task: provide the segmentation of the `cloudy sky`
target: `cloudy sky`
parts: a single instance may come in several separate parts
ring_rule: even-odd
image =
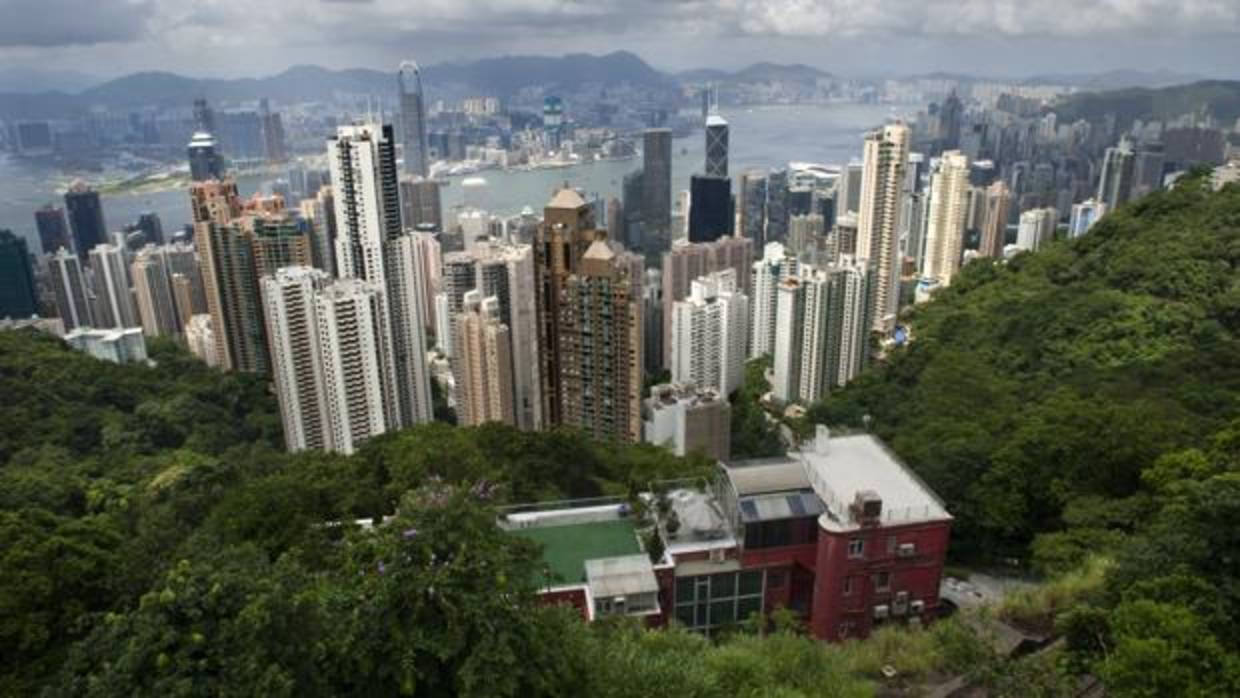
[[[248,76],[268,74],[298,63],[316,63],[332,67],[390,67],[407,55],[424,63],[518,53],[557,54],[631,49],[662,70],[712,66],[732,68],[760,60],[807,63],[848,75],[883,75],[945,70],[1001,75],[1027,75],[1052,72],[1097,72],[1119,68],[1160,69],[1240,79],[1240,0],[0,0],[0,68],[27,67],[77,70],[106,77],[144,69],[165,69],[200,76]]]

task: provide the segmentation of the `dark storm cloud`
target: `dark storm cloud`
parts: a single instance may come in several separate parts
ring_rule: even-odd
[[[0,0],[0,47],[57,47],[133,41],[145,36],[152,8],[150,1],[132,2],[128,0]]]

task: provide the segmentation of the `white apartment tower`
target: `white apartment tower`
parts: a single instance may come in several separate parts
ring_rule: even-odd
[[[323,289],[315,298],[316,321],[327,407],[329,449],[346,454],[352,453],[366,439],[398,427],[399,408],[394,383],[396,368],[387,320],[388,315],[383,288],[374,283],[355,279],[341,279]]]
[[[784,246],[776,241],[765,245],[763,258],[753,264],[751,275],[751,291],[749,295],[751,307],[749,358],[756,358],[774,352],[777,335],[777,303],[779,283],[785,279],[794,278],[798,275],[800,265],[795,258],[787,255]]]
[[[272,371],[279,403],[287,449],[294,452],[309,449],[331,449],[332,443],[329,432],[323,361],[317,318],[316,296],[332,281],[330,275],[321,270],[304,267],[280,268],[274,276],[264,277],[262,287]]]
[[[910,131],[906,125],[897,122],[867,134],[864,145],[864,159],[859,205],[856,257],[875,267],[873,327],[877,331],[888,333],[893,329],[898,308],[900,271],[899,239],[900,221],[905,193],[905,173],[908,157]]]
[[[675,383],[694,386],[700,389],[712,389],[724,396],[741,387],[743,381],[749,318],[749,301],[746,295],[738,291],[735,270],[728,269],[702,277],[693,282],[689,297],[674,304],[672,322],[672,378]]]
[[[61,247],[56,253],[48,257],[49,273],[58,311],[66,332],[80,327],[92,327],[94,323],[94,312],[90,291],[80,258],[66,248]]]
[[[395,141],[391,126],[375,124],[356,124],[339,127],[337,133],[328,143],[328,157],[333,186],[333,202],[336,224],[335,258],[340,278],[365,280],[386,297],[376,303],[384,308],[383,326],[390,329],[391,358],[395,380],[394,426],[404,426],[432,420],[429,381],[425,355],[425,318],[422,313],[430,301],[424,297],[426,284],[423,276],[426,268],[420,239],[402,232]]]
[[[103,243],[96,246],[89,253],[90,265],[94,278],[97,303],[95,317],[97,328],[113,328],[122,329],[140,326],[130,287],[125,249],[119,245]]]

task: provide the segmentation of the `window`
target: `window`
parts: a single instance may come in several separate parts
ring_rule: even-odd
[[[860,558],[864,557],[865,549],[865,543],[864,539],[858,538],[854,538],[849,541],[848,548],[848,558]]]
[[[763,582],[764,572],[760,570],[681,577],[676,581],[674,618],[689,628],[709,633],[714,629],[732,625],[754,613],[761,613],[763,609]]]
[[[843,595],[847,596],[853,594],[853,577],[849,576],[844,578],[843,585]]]
[[[877,573],[874,577],[875,590],[879,592],[886,592],[890,590],[891,582],[891,573],[885,571]]]
[[[887,536],[887,551],[888,555],[894,554],[897,549],[898,540],[896,536]]]

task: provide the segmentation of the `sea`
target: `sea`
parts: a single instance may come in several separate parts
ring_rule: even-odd
[[[893,118],[905,117],[917,110],[915,105],[841,103],[825,105],[782,105],[737,107],[721,111],[730,124],[729,174],[734,178],[750,168],[780,168],[793,161],[841,165],[861,156],[863,133]],[[485,170],[477,173],[446,178],[449,183],[443,190],[444,211],[463,204],[461,182],[468,177],[481,177],[487,181],[481,207],[499,215],[514,215],[527,206],[538,212],[556,189],[566,183],[600,197],[620,196],[623,176],[641,167],[641,157],[627,159],[587,162],[557,168],[526,170]],[[27,236],[32,251],[39,249],[34,223],[34,210],[51,201],[63,206],[62,191],[66,175],[52,165],[0,155],[0,227]],[[166,232],[183,227],[190,219],[188,194],[181,188],[164,190],[103,195],[104,218],[110,229],[119,229],[151,210],[159,215]],[[673,192],[688,189],[690,176],[704,168],[705,137],[701,130],[673,142]],[[243,176],[237,182],[243,196],[264,190],[270,177]]]

